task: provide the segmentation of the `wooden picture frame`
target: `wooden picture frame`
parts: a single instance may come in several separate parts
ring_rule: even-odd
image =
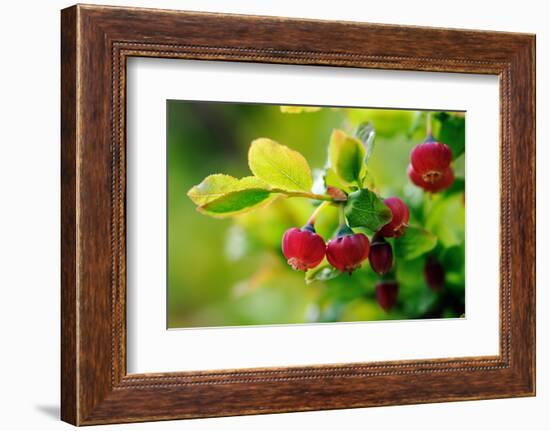
[[[62,51],[62,151],[62,323],[61,416],[64,421],[78,425],[362,407],[535,395],[535,35],[371,24],[78,5],[62,11],[61,43]],[[125,272],[125,134],[126,60],[132,56],[314,65],[400,70],[454,72],[498,75],[500,79],[501,197],[500,238],[500,354],[496,356],[276,368],[127,375],[126,369]]]

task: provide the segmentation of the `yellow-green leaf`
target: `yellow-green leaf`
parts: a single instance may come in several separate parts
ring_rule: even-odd
[[[267,183],[272,187],[287,191],[304,191],[309,192],[313,184],[312,173],[307,161],[300,153],[267,138],[260,138],[253,141],[250,147],[248,155],[249,166],[254,175]]]
[[[186,195],[197,205],[204,205],[217,199],[231,192],[253,188],[262,189],[269,189],[269,186],[263,181],[258,178],[250,176],[238,179],[228,175],[220,174],[215,174],[207,177],[199,184],[191,188]]]
[[[241,214],[248,211],[270,202],[272,197],[271,192],[268,190],[254,188],[235,191],[226,194],[197,208],[200,212],[217,217],[226,217]]]
[[[342,190],[349,191],[350,189],[349,184],[341,179],[335,172],[332,168],[326,168],[324,174],[324,183],[327,188],[330,186],[335,187]]]
[[[329,146],[329,162],[331,167],[341,179],[349,183],[359,183],[366,169],[364,164],[365,154],[365,149],[360,140],[348,135],[341,130],[335,129],[331,136]]]
[[[280,109],[282,113],[289,113],[293,114],[300,113],[308,113],[320,111],[322,109],[321,107],[307,106],[280,106]]]

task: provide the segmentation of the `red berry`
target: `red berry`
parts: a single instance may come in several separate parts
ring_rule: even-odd
[[[392,218],[390,222],[382,227],[378,233],[380,235],[384,237],[399,237],[404,233],[409,221],[409,210],[407,205],[400,199],[396,197],[391,197],[384,200],[384,202],[389,208],[392,214]]]
[[[380,235],[375,235],[372,241],[370,246],[369,261],[371,266],[374,271],[380,275],[382,275],[390,271],[393,265],[393,254],[391,245]]]
[[[331,265],[342,272],[347,272],[350,274],[356,269],[360,267],[362,262],[369,257],[370,244],[368,239],[364,234],[360,233],[356,234],[351,233],[338,236],[330,240],[327,245],[326,254],[328,260]]]
[[[398,296],[399,286],[396,281],[379,281],[376,285],[375,292],[377,301],[384,311],[388,312],[395,304],[397,300]]]
[[[437,291],[441,290],[444,286],[445,282],[445,271],[443,266],[433,257],[427,257],[424,268],[424,276],[426,283],[432,290]]]
[[[414,169],[426,183],[433,183],[439,181],[443,175],[444,171],[449,167],[452,160],[452,151],[448,145],[429,139],[423,143],[414,147],[411,153],[411,163]]]
[[[288,264],[295,270],[305,271],[315,267],[322,261],[325,255],[325,243],[322,237],[315,233],[313,226],[307,225],[301,229],[295,227],[287,230],[284,235],[282,241],[282,250],[284,255],[287,259]]]
[[[443,173],[439,180],[434,182],[428,182],[424,181],[421,175],[417,173],[410,163],[407,170],[409,177],[414,184],[420,187],[426,191],[434,193],[446,189],[451,186],[454,180],[454,175],[453,171],[451,167],[446,168]]]

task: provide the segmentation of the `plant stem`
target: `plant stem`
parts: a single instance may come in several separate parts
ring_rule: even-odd
[[[428,138],[432,137],[432,114],[431,112],[427,112],[426,119],[426,134]]]
[[[308,225],[314,226],[317,218],[321,211],[331,203],[328,201],[324,201],[315,209],[310,217],[307,222]]]
[[[332,202],[333,198],[329,195],[325,195],[317,194],[309,192],[289,191],[278,189],[271,189],[271,192],[283,194],[289,197],[302,197],[317,200],[328,201]]]
[[[344,205],[340,204],[342,205],[339,205],[339,225],[342,226],[347,225],[345,217],[345,214]]]

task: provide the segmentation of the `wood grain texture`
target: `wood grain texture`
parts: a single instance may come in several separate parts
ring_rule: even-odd
[[[77,422],[78,413],[77,376],[78,372],[77,353],[77,336],[76,257],[77,253],[76,246],[76,216],[77,212],[76,195],[76,107],[77,93],[76,86],[77,66],[77,52],[76,48],[77,32],[76,8],[72,8],[62,14],[61,27],[61,182],[61,253],[62,257],[61,276],[62,289],[61,294],[61,361],[62,365],[61,376],[61,417],[65,420],[72,423]]]
[[[62,10],[62,419],[76,425],[373,406],[534,395],[535,389],[535,152],[534,131],[535,39],[533,35],[230,15],[79,5]],[[126,375],[125,339],[126,271],[125,250],[126,58],[136,56],[368,68],[494,74],[500,76],[501,132],[501,206],[500,355],[495,357],[442,358],[430,360],[257,369]]]

